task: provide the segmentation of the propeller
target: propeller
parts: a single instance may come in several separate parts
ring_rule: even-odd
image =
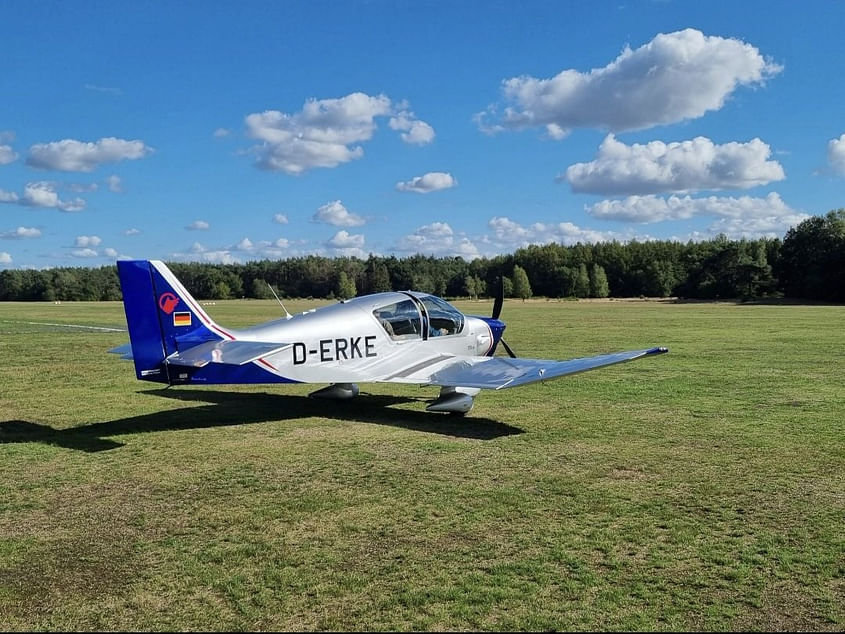
[[[497,294],[495,298],[491,318],[498,320],[503,307],[504,297],[504,283],[503,278],[501,275],[499,281],[499,285]],[[512,358],[516,358],[517,356],[503,338],[500,338],[496,345],[500,342],[503,346],[508,354]],[[492,356],[495,354],[496,346],[493,349],[489,354]]]

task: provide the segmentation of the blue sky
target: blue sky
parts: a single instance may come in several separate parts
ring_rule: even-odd
[[[780,236],[801,220],[845,205],[845,61],[841,41],[845,2],[469,2],[293,2],[57,2],[5,0],[0,12],[0,268],[104,265],[123,257],[231,263],[303,255],[385,255],[492,256],[532,243],[643,239]]]

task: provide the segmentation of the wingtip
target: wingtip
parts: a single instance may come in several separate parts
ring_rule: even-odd
[[[668,347],[657,347],[647,350],[646,354],[649,355],[655,355],[668,353],[669,351]]]

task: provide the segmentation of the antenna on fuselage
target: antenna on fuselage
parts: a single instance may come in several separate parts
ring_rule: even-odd
[[[287,310],[278,296],[272,286],[269,282],[267,282],[268,286],[276,299],[284,311],[286,315],[286,319],[292,319],[293,317]]]

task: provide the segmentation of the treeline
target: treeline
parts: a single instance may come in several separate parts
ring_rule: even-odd
[[[372,256],[367,259],[312,256],[234,264],[169,263],[174,273],[196,297],[203,299],[250,298],[273,298],[273,290],[282,297],[344,298],[374,292],[411,289],[448,297],[493,296],[502,277],[507,296],[527,298],[533,295],[549,297],[678,297],[705,299],[744,299],[778,297],[845,302],[845,208],[806,220],[790,230],[783,239],[729,240],[723,236],[700,242],[655,241],[622,243],[612,242],[563,246],[558,244],[532,245],[508,255],[466,261],[459,257],[441,258],[418,255],[402,258]],[[122,299],[115,265],[101,268],[58,268],[46,270],[0,270],[0,301],[113,300]]]

